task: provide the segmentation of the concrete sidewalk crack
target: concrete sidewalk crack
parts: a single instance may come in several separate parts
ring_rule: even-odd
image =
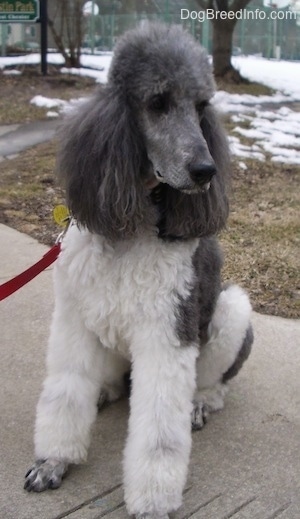
[[[266,518],[267,519],[274,519],[278,517],[289,508],[291,503],[289,502],[287,503],[286,503],[279,508],[271,515]]]
[[[125,507],[125,503],[123,500],[121,503],[113,507],[108,509],[108,510],[101,513],[94,519],[100,519],[111,513],[124,507]]]
[[[182,519],[186,519],[193,518],[191,517],[201,509],[205,507],[223,495],[221,494],[217,494],[207,501],[203,503],[184,516],[183,515]]]
[[[223,519],[229,519],[231,518],[244,508],[249,504],[253,502],[258,498],[256,497],[252,497],[244,502],[233,510],[224,516]]]
[[[63,519],[68,516],[77,511],[93,503],[98,500],[103,498],[114,492],[115,490],[119,489],[122,485],[123,484],[119,484],[107,490],[102,493],[95,496],[83,502],[69,510],[58,515],[52,518],[55,519]],[[101,515],[98,517],[102,517]]]

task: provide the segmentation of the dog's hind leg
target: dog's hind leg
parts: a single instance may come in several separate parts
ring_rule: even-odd
[[[250,321],[251,307],[247,294],[239,287],[235,285],[231,285],[220,293],[212,319],[209,327],[207,343],[201,349],[197,364],[197,390],[194,397],[194,409],[192,415],[192,429],[200,429],[205,424],[209,413],[224,408],[224,397],[227,392],[226,381],[235,376],[250,353],[253,340],[253,335]]]
[[[78,311],[70,296],[61,294],[57,300],[51,330],[47,360],[47,377],[44,383],[43,390],[38,403],[35,430],[35,451],[37,462],[26,474],[25,489],[39,492],[49,488],[58,488],[69,463],[78,463],[86,459],[89,442],[90,428],[97,415],[97,401],[99,394],[101,382],[104,351],[95,335],[86,328]]]
[[[130,361],[123,357],[115,350],[105,349],[104,368],[104,379],[101,388],[100,395],[97,403],[99,411],[106,402],[113,402],[125,395],[128,395],[130,381],[127,379],[130,375]]]

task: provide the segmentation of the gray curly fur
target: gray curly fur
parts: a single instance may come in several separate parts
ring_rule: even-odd
[[[61,147],[58,159],[58,170],[66,188],[68,204],[79,224],[112,240],[129,238],[145,232],[148,226],[159,226],[161,238],[175,237],[184,239],[211,235],[224,227],[228,213],[227,191],[229,172],[228,144],[214,110],[210,105],[204,106],[214,94],[214,81],[206,53],[198,43],[178,26],[168,26],[144,23],[141,27],[125,34],[117,43],[107,85],[98,89],[93,98],[66,122],[61,133]],[[191,164],[196,164],[202,161],[215,164],[217,174],[213,176],[209,190],[204,192],[192,185],[188,170]],[[157,114],[148,106],[156,95],[168,95],[168,110],[164,113]],[[159,187],[160,204],[154,203],[151,191],[144,186],[161,172],[164,178]]]

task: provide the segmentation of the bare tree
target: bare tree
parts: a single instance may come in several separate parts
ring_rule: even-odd
[[[214,71],[216,77],[227,78],[234,81],[239,81],[242,79],[239,73],[234,68],[231,63],[233,32],[238,19],[236,15],[240,10],[244,9],[251,0],[196,0],[200,8],[204,9],[205,11],[210,10],[209,13],[211,14],[210,19],[212,23],[213,31],[212,51]],[[220,15],[220,12],[228,13],[226,15]],[[229,12],[234,14],[228,15]]]
[[[84,19],[82,10],[83,8],[84,0],[52,0],[48,15],[48,23],[55,43],[65,60],[65,65],[68,67],[80,67],[80,58],[83,35],[83,29]]]

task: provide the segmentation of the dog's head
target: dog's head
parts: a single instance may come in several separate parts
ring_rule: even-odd
[[[210,103],[215,88],[210,65],[205,52],[195,40],[178,26],[145,23],[140,27],[123,35],[116,47],[107,84],[65,127],[60,157],[60,170],[65,179],[69,205],[77,220],[91,230],[113,239],[126,238],[144,230],[145,226],[154,225],[163,218],[164,224],[162,235],[173,235],[187,238],[214,233],[224,225],[228,210],[226,191],[226,181],[228,170],[228,154],[227,143]],[[164,199],[158,209],[154,207],[151,190],[161,185]]]
[[[206,53],[194,40],[190,35],[177,26],[164,27],[146,23],[136,31],[127,33],[117,46],[108,81],[124,98],[131,107],[144,138],[148,158],[151,164],[148,172],[159,182],[165,183],[185,193],[196,193],[209,187],[210,180],[216,172],[216,167],[201,128],[201,124],[205,111],[214,92],[214,81]]]

